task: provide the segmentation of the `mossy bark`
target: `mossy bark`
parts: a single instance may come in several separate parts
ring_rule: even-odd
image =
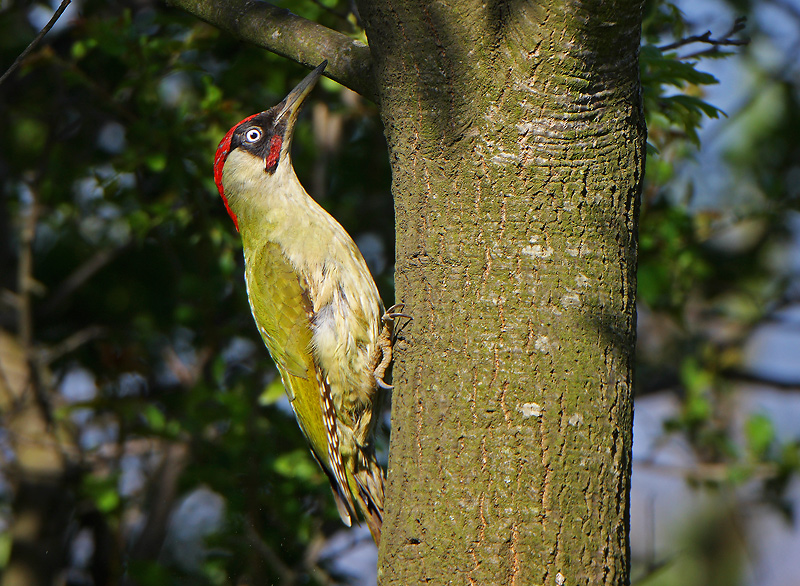
[[[637,58],[641,21],[641,1],[577,2],[364,0],[358,5],[366,24],[393,169],[397,225],[396,297],[414,317],[398,342],[386,513],[380,553],[381,584],[625,584],[628,580],[628,501],[632,431],[631,371],[635,337],[635,286],[637,207],[643,172],[645,130],[641,108]]]

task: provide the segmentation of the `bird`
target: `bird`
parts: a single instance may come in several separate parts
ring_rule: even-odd
[[[402,304],[385,310],[378,289],[362,255],[347,231],[304,190],[292,166],[291,148],[293,133],[300,109],[328,63],[324,60],[276,106],[245,118],[230,129],[219,144],[214,161],[214,179],[228,213],[242,239],[247,295],[255,324],[279,372],[287,397],[312,453],[329,480],[340,518],[348,527],[358,520],[356,510],[366,522],[376,544],[380,541],[384,500],[384,475],[375,455],[374,436],[389,385],[383,380],[392,359],[392,336],[395,318],[402,315]]]

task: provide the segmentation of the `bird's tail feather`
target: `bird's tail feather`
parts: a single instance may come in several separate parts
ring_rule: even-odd
[[[373,454],[369,454],[365,459],[365,465],[357,468],[353,474],[354,485],[353,495],[360,512],[369,528],[376,545],[380,543],[383,516],[384,494],[384,480],[383,473]]]
[[[312,449],[310,450],[320,467],[326,474],[330,483],[336,507],[342,521],[347,527],[351,527],[353,519],[356,516],[352,499],[347,488],[341,486],[336,477],[323,463],[315,451]]]

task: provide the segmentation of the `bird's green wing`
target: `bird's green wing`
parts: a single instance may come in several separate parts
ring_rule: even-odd
[[[312,348],[312,321],[314,317],[313,305],[306,282],[294,269],[277,243],[268,242],[254,249],[245,247],[246,279],[250,304],[257,327],[281,375],[284,386],[301,429],[309,442],[313,454],[329,477],[342,521],[350,526],[353,504],[339,451],[335,410],[326,377],[314,360]]]
[[[248,297],[255,322],[263,339],[282,375],[287,373],[316,385],[313,358],[311,351],[313,307],[306,284],[289,263],[278,244],[268,242],[256,249],[245,248],[246,278]],[[290,395],[293,402],[296,397]]]

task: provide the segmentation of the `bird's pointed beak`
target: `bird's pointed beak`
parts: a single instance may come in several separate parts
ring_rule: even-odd
[[[296,120],[302,105],[306,97],[313,88],[327,65],[327,60],[325,60],[306,76],[286,97],[278,106],[278,113],[276,117],[276,121],[286,120],[287,128],[292,129]]]

